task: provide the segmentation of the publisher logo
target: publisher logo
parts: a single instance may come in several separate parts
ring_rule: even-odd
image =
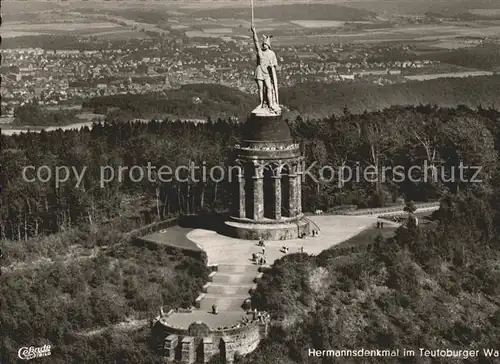
[[[49,345],[45,345],[41,347],[23,347],[19,349],[18,353],[18,357],[23,360],[29,360],[42,357],[49,356],[51,355],[51,346]]]

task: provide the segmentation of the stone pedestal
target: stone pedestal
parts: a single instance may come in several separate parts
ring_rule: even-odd
[[[173,362],[175,359],[175,354],[178,343],[178,339],[177,335],[170,335],[165,338],[164,351],[165,349],[165,357],[167,361],[167,363]]]
[[[302,215],[301,198],[301,184],[300,177],[302,160],[299,145],[293,142],[288,125],[279,114],[262,112],[252,115],[244,127],[243,137],[240,144],[235,147],[236,158],[235,162],[240,168],[241,173],[235,181],[238,201],[234,204],[240,208],[226,224],[228,235],[247,240],[280,240],[295,239],[304,233],[309,234],[309,221]],[[250,182],[251,186],[244,187]]]
[[[187,336],[182,339],[181,346],[182,344],[181,353],[181,363],[186,364],[192,364],[194,363],[196,359],[195,352],[195,339],[192,337]]]
[[[212,338],[206,337],[204,338],[203,339],[203,361],[204,363],[208,363],[213,355],[215,348],[214,349],[214,344]]]
[[[223,337],[222,339],[223,341],[225,350],[224,351],[224,358],[221,358],[226,362],[224,363],[230,364],[234,362],[235,346],[235,342],[233,341],[235,340],[230,337]]]

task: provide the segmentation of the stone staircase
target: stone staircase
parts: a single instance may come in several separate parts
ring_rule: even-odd
[[[206,289],[204,286],[204,293],[212,294],[225,295],[248,295],[253,288],[254,285],[246,285],[242,286],[238,285],[234,285],[214,284],[207,284]]]
[[[254,265],[239,265],[223,264],[219,264],[217,270],[219,273],[234,274],[247,274],[254,275],[256,274],[254,273],[258,271],[258,266]]]
[[[208,294],[204,294],[202,300],[201,298],[199,309],[203,310],[212,311],[212,305],[216,304],[222,315],[224,311],[232,311],[241,310],[243,304],[246,299],[250,297],[249,295],[228,295]]]
[[[256,276],[257,272],[252,275],[246,274],[228,274],[216,272],[211,278],[210,282],[221,285],[236,285],[240,286],[247,285],[252,285]]]
[[[261,276],[256,265],[237,265],[223,264],[215,267],[216,270],[211,273],[209,277],[209,282],[203,287],[203,291],[197,299],[196,304],[197,309],[211,311],[214,304],[217,305],[220,312],[229,311],[240,311],[245,300],[250,298],[250,292],[256,287],[256,283]]]

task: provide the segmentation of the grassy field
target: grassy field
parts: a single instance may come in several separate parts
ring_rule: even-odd
[[[485,76],[489,76],[493,75],[493,72],[485,71],[471,71],[469,72],[457,72],[453,73],[431,74],[427,74],[407,76],[405,78],[409,80],[416,81],[422,81],[435,79],[442,78],[459,78],[472,77]]]
[[[258,7],[255,11],[256,26],[260,31],[273,32],[276,45],[328,44],[333,42],[352,43],[375,43],[391,41],[397,41],[409,43],[421,41],[437,49],[457,49],[471,46],[471,42],[460,37],[500,38],[500,21],[472,22],[446,22],[441,24],[405,25],[394,26],[390,21],[385,21],[368,11],[360,10],[357,3],[352,3],[355,8],[330,4],[316,4],[312,5],[298,4]],[[123,4],[124,10],[112,9],[106,18],[90,9],[84,10],[79,8],[75,11],[64,13],[33,13],[33,20],[19,20],[8,12],[4,17],[2,37],[9,38],[25,35],[37,35],[50,34],[54,35],[71,34],[102,37],[110,40],[142,37],[140,29],[164,34],[164,29],[184,30],[187,37],[222,37],[230,35],[234,37],[249,36],[249,7],[232,8],[228,6],[209,10],[180,9],[178,13],[166,12],[167,6],[159,4],[148,6],[147,10],[132,9],[133,2]],[[485,11],[489,6],[477,6],[476,11]],[[361,5],[370,5],[363,2]]]
[[[319,28],[336,27],[340,27],[346,24],[342,21],[314,20],[292,20],[291,23],[296,24],[302,27],[309,28]]]
[[[474,9],[469,11],[471,12],[469,13],[485,16],[500,16],[500,9]]]
[[[431,44],[432,47],[435,47],[439,49],[454,50],[454,49],[467,48],[472,47],[477,45],[477,42],[472,41],[468,40],[458,39],[452,39],[450,40],[444,40],[436,42],[435,44]]]
[[[500,39],[500,21],[496,21],[485,24],[477,24],[473,25],[464,23],[454,23],[429,26],[430,25],[402,27],[395,27],[361,30],[346,30],[342,27],[338,27],[334,33],[327,29],[317,28],[303,28],[313,30],[316,34],[300,34],[289,36],[280,36],[275,38],[275,43],[281,45],[315,44],[344,43],[377,43],[394,42],[417,43],[421,46],[426,45],[437,49],[450,49],[463,48],[475,45],[475,41],[464,40],[464,37],[469,37],[480,38],[489,37],[493,39]]]
[[[500,2],[489,0],[444,0],[435,1],[421,0],[400,0],[396,1],[376,0],[371,1],[357,0],[346,2],[349,7],[377,12],[379,14],[423,15],[427,12],[441,12],[450,15],[454,15],[462,13],[466,13],[475,9],[481,9],[489,11],[493,9],[500,9]]]
[[[312,20],[316,21],[320,20],[355,21],[359,21],[366,20],[374,16],[374,13],[364,10],[355,9],[350,7],[333,4],[283,4],[276,6],[255,7],[255,18],[271,18],[282,21],[301,20]],[[192,16],[199,17],[222,18],[237,19],[239,18],[248,19],[250,14],[248,5],[244,7],[226,7],[221,9],[193,11]]]
[[[52,23],[42,23],[38,24],[34,23],[7,22],[2,24],[2,38],[9,38],[21,36],[49,35],[66,35],[70,34],[84,36],[98,35],[104,33],[110,34],[111,33],[121,32],[130,33],[131,30],[110,22],[76,22],[60,23],[56,22]]]
[[[44,35],[65,36],[69,35],[81,37],[88,37],[93,36],[108,40],[126,40],[132,38],[147,38],[148,36],[143,32],[135,30],[130,27],[121,26],[114,23],[92,22],[58,23],[56,22],[48,24],[21,23],[17,22],[13,23],[7,22],[2,25],[2,38],[13,38],[27,36],[39,36]]]

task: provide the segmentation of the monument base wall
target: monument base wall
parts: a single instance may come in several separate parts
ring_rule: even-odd
[[[249,222],[227,221],[226,223],[226,235],[243,240],[258,240],[263,239],[269,241],[276,241],[296,239],[300,237],[300,235],[304,233],[309,236],[310,232],[310,222],[305,218],[302,217],[293,222],[281,223],[261,223],[263,224]]]
[[[164,357],[165,363],[170,364],[179,363],[200,363],[207,362],[214,357],[219,357],[228,364],[234,362],[235,357],[247,355],[256,349],[262,339],[267,336],[267,323],[262,323],[255,321],[236,328],[224,330],[209,330],[205,332],[194,333],[187,330],[172,328],[157,319],[157,321],[153,323],[152,332],[153,337],[158,345],[159,354]]]

